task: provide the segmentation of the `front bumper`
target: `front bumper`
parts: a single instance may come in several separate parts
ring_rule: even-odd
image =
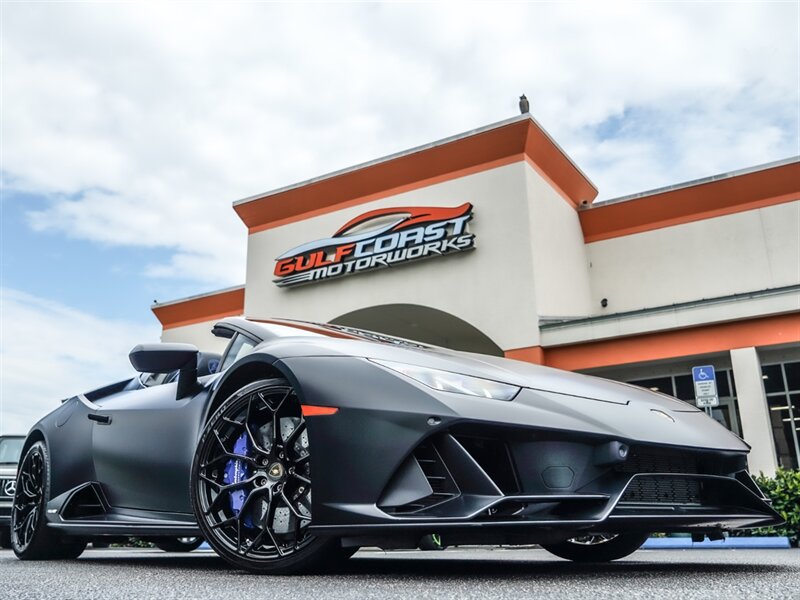
[[[312,529],[319,535],[364,536],[376,534],[397,535],[454,532],[468,537],[479,531],[483,543],[490,533],[517,531],[532,543],[546,533],[563,538],[583,532],[720,530],[774,524],[781,521],[745,471],[748,445],[699,411],[656,395],[633,394],[630,399],[603,401],[524,388],[513,401],[506,402],[435,391],[361,359],[303,357],[281,361],[304,404],[338,407],[336,415],[308,418],[309,441],[313,451],[314,485]],[[624,457],[614,456],[622,445],[631,451]]]
[[[482,540],[487,533],[518,535],[529,541],[561,538],[589,532],[618,533],[629,531],[713,531],[778,524],[782,521],[744,469],[745,457],[742,453],[698,451],[642,445],[630,446],[614,441],[586,438],[561,439],[552,433],[520,430],[500,430],[464,424],[425,440],[398,468],[376,504],[353,504],[337,507],[351,516],[350,524],[312,526],[318,534],[359,536],[405,532],[437,532],[461,543]]]

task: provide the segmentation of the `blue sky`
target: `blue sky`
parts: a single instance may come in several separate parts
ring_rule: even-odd
[[[46,209],[50,201],[44,196],[9,190],[4,197],[2,219],[3,258],[2,267],[3,286],[23,291],[39,297],[55,299],[64,304],[106,319],[127,319],[151,324],[157,322],[148,309],[154,300],[164,301],[213,290],[206,282],[166,278],[147,277],[142,273],[146,265],[167,262],[171,253],[170,247],[141,247],[130,245],[121,246],[71,237],[60,231],[36,231],[31,226],[29,213]]]
[[[281,4],[277,3],[2,3],[2,112],[0,116],[2,192],[2,253],[0,261],[0,431],[24,431],[59,398],[130,373],[126,355],[134,343],[157,339],[160,331],[149,304],[244,283],[246,230],[231,208],[232,201],[517,115],[517,97],[526,92],[534,115],[600,188],[600,198],[611,198],[800,154],[800,2],[702,3]]]

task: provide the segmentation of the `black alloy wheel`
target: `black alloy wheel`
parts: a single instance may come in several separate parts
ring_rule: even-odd
[[[85,548],[86,544],[84,540],[72,540],[58,536],[47,528],[45,510],[50,497],[50,464],[48,451],[44,442],[38,441],[31,446],[20,464],[16,485],[16,491],[12,507],[11,526],[11,545],[17,557],[23,560],[39,560],[77,558]]]
[[[209,421],[198,446],[192,470],[192,498],[193,508],[203,535],[215,551],[233,565],[259,573],[295,573],[316,568],[324,562],[329,563],[345,554],[336,538],[317,538],[309,533],[312,502],[311,457],[308,434],[300,403],[293,389],[284,379],[257,381],[241,389],[223,403]]]
[[[606,562],[622,558],[631,554],[641,547],[648,538],[650,534],[644,533],[601,534],[587,534],[569,539],[561,543],[542,545],[544,549],[557,556],[577,562]]]

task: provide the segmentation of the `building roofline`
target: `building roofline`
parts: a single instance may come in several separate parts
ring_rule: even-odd
[[[586,243],[596,242],[664,228],[792,202],[800,199],[800,156],[709,177],[605,202],[580,210],[578,214]]]
[[[242,285],[233,286],[198,294],[162,302],[155,302],[151,304],[151,309],[160,308],[188,302],[219,295],[239,290],[245,290],[245,284],[240,284]]]
[[[156,303],[151,306],[151,310],[162,325],[163,330],[211,321],[215,321],[225,317],[242,315],[244,311],[245,286],[242,285],[161,303]]]
[[[605,200],[598,200],[594,203],[583,208],[583,210],[590,210],[614,204],[640,199],[646,197],[697,186],[730,178],[758,172],[795,163],[800,163],[800,155],[793,156],[753,166],[717,174],[636,193]]]
[[[512,163],[526,160],[549,181],[554,188],[574,206],[582,202],[591,202],[597,195],[597,188],[554,140],[530,114],[524,114],[344,169],[235,201],[233,207],[251,233],[325,213]]]
[[[530,113],[519,115],[447,137],[425,144],[417,146],[368,161],[347,167],[285,186],[236,200],[232,203],[234,207],[253,201],[281,194],[288,191],[300,188],[316,183],[414,154],[435,148],[512,124],[528,120],[536,124],[554,145],[570,162],[581,175],[596,189],[595,185],[579,166],[575,163],[556,141]]]

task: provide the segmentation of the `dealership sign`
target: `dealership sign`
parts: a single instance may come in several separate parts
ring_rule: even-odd
[[[306,243],[287,251],[276,259],[274,283],[280,287],[287,287],[345,276],[427,258],[474,249],[474,235],[467,231],[467,223],[473,218],[473,207],[469,202],[453,208],[427,207],[407,207],[380,209],[368,212],[353,219],[340,228],[332,237]]]

